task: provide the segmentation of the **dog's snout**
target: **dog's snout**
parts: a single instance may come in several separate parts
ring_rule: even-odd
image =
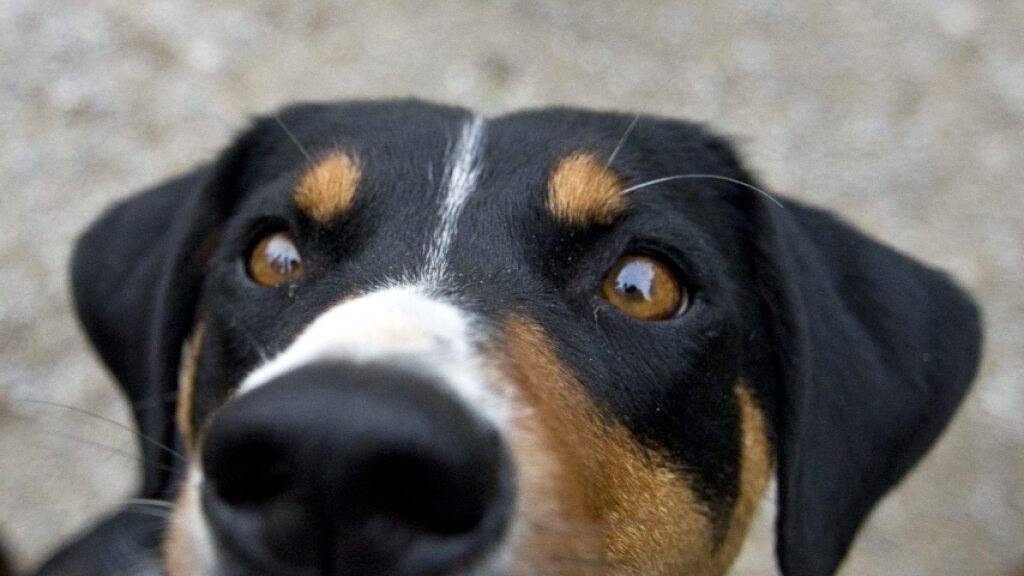
[[[293,572],[301,566],[315,574],[356,574],[369,573],[428,574],[469,566],[501,539],[508,521],[512,487],[508,458],[498,433],[434,381],[384,367],[327,365],[308,366],[284,375],[236,398],[214,417],[205,437],[202,458],[204,474],[203,509],[220,543],[240,561],[271,572]]]

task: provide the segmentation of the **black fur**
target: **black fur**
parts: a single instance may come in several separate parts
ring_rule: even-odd
[[[36,572],[36,576],[88,576],[130,574],[140,575],[159,574],[161,570],[158,552],[164,532],[164,519],[161,514],[162,509],[148,508],[144,505],[132,505],[102,520],[55,554]]]
[[[630,116],[551,108],[488,120],[483,175],[465,207],[451,254],[449,296],[496,323],[512,311],[533,318],[545,328],[605,416],[625,424],[643,443],[665,449],[692,477],[720,537],[738,493],[739,415],[732,393],[737,377],[751,382],[774,430],[779,476],[778,555],[786,576],[817,576],[834,572],[873,504],[914,465],[948,421],[974,374],[981,340],[975,306],[946,277],[883,246],[821,212],[787,200],[779,206],[747,188],[719,180],[677,180],[633,192],[627,212],[614,225],[575,229],[554,222],[544,208],[547,178],[559,158],[583,150],[607,159],[632,120]],[[176,443],[172,410],[181,345],[199,316],[206,324],[193,414],[199,427],[261,356],[282,349],[299,330],[339,297],[421,269],[424,247],[435,225],[445,154],[469,114],[462,110],[407,101],[296,106],[281,113],[281,121],[301,144],[301,151],[277,121],[261,118],[215,163],[134,197],[112,209],[82,237],[73,259],[73,283],[78,311],[93,343],[132,401],[141,431],[164,442]],[[692,124],[643,116],[611,167],[631,184],[674,174],[714,174],[753,183],[725,141]],[[626,251],[654,252],[673,263],[692,290],[693,306],[679,319],[638,323],[597,298],[600,280],[615,260]],[[293,207],[290,193],[307,163],[305,153],[315,156],[340,146],[360,156],[364,172],[353,210],[324,228]],[[275,227],[292,229],[307,261],[307,273],[296,285],[268,291],[249,282],[240,256],[260,233]],[[174,461],[151,444],[142,444],[146,463],[142,494],[165,499],[175,492]],[[75,555],[83,573],[102,573],[104,524],[59,556]],[[138,553],[154,554],[146,539]]]

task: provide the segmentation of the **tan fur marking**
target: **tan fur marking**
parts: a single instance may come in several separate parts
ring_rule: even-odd
[[[179,381],[176,418],[180,433],[186,444],[190,448],[195,445],[195,436],[192,424],[192,413],[195,385],[195,380],[199,353],[201,349],[206,324],[202,321],[198,321],[185,346],[179,374]]]
[[[740,491],[732,512],[729,526],[724,539],[719,548],[717,555],[723,573],[730,567],[741,549],[752,520],[760,506],[765,490],[769,484],[773,465],[773,457],[767,434],[767,426],[763,415],[746,383],[740,380],[735,386],[734,390],[741,412],[742,437],[740,476]]]
[[[346,211],[352,203],[361,177],[361,168],[357,159],[345,153],[336,152],[327,156],[306,172],[301,179],[294,195],[295,203],[311,218],[321,223],[326,223]]]
[[[530,484],[531,477],[524,478],[522,512],[528,523],[539,527],[522,542],[525,554],[537,553],[538,573],[581,574],[708,575],[720,573],[720,564],[713,559],[712,529],[684,475],[662,453],[641,446],[623,425],[603,419],[574,375],[561,363],[551,342],[536,323],[514,316],[505,323],[505,341],[511,378],[527,409],[516,416],[516,430],[530,430],[534,446],[512,446],[523,468],[555,461],[561,472],[545,485]],[[537,518],[532,505],[543,491],[561,507],[562,519]],[[593,554],[608,568],[596,571],[592,562],[557,562],[560,557],[593,560]],[[543,557],[554,552],[562,553],[551,560]],[[524,448],[541,452],[522,453]],[[551,524],[561,521],[554,531]]]
[[[562,160],[549,178],[547,207],[555,219],[564,223],[575,226],[583,226],[589,224],[607,225],[613,222],[626,206],[626,199],[621,193],[626,187],[621,178],[591,154],[583,153],[576,153]]]
[[[163,544],[163,553],[167,576],[196,576],[200,573],[196,547],[189,525],[188,510],[196,504],[191,500],[197,498],[192,484],[188,482],[175,502],[174,510],[168,524]]]

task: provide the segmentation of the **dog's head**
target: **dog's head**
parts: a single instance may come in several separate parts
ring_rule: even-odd
[[[129,396],[144,434],[188,448],[190,463],[176,468],[156,445],[144,444],[146,495],[177,499],[164,550],[171,576],[255,573],[357,575],[720,574],[729,569],[774,469],[779,490],[778,551],[786,575],[822,575],[835,570],[869,509],[920,457],[953,413],[973,374],[980,344],[974,306],[944,277],[865,237],[820,211],[768,196],[741,167],[727,143],[691,123],[559,109],[482,119],[460,109],[408,102],[297,106],[256,123],[215,162],[118,205],[88,231],[77,248],[73,269],[76,300],[85,328]]]

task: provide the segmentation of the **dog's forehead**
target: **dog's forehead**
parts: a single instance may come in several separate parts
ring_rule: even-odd
[[[625,205],[625,196],[617,200],[627,181],[612,164],[613,156],[626,157],[623,142],[631,126],[630,116],[553,110],[488,118],[463,110],[412,103],[397,107],[348,110],[344,107],[307,111],[284,118],[274,146],[278,159],[268,160],[257,181],[284,183],[269,188],[312,222],[311,235],[329,239],[334,235],[356,241],[377,268],[374,275],[438,280],[454,267],[471,265],[477,273],[499,273],[512,261],[522,260],[523,244],[541,244],[547,237],[592,224],[607,225]],[[292,159],[286,178],[273,168],[283,165],[281,157]],[[491,272],[480,268],[491,263]]]

